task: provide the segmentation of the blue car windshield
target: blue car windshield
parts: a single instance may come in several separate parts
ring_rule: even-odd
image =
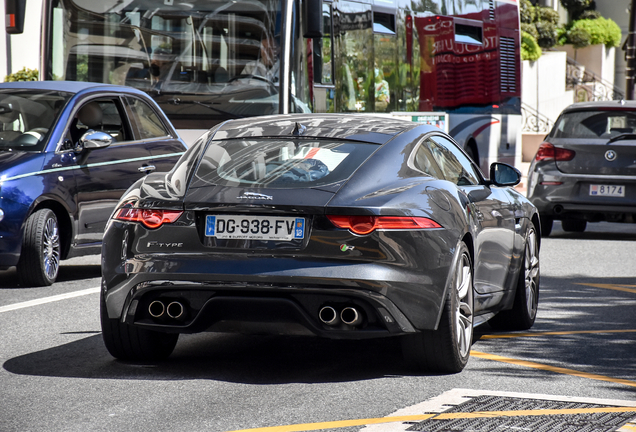
[[[212,184],[228,186],[281,188],[295,188],[314,187],[338,182],[348,179],[353,173],[379,146],[375,144],[366,143],[326,140],[270,139],[257,139],[251,140],[235,139],[222,141],[212,141],[204,153],[195,175],[192,187],[199,187]]]
[[[0,151],[20,150],[25,151],[42,151],[48,138],[50,132],[60,112],[71,97],[72,93],[46,90],[33,90],[5,89],[0,91]]]

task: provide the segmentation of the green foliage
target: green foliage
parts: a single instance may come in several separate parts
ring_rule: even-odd
[[[76,81],[80,81],[84,82],[88,81],[88,64],[89,58],[87,54],[76,55],[77,62],[76,71]]]
[[[4,82],[28,81],[38,81],[39,73],[37,69],[28,69],[25,67],[19,71],[6,76]]]
[[[582,28],[577,28],[575,27],[566,32],[566,37],[567,43],[572,44],[575,49],[583,48],[591,44],[591,35],[586,29]]]
[[[535,9],[530,0],[521,0],[520,7],[520,19],[521,23],[531,23],[535,21],[536,14]]]
[[[600,18],[591,20],[593,19],[578,20],[572,23],[571,30],[576,29],[584,29],[590,34],[590,45],[603,44],[609,47],[616,47],[620,45],[621,37],[622,37],[620,28],[613,20],[600,17]]]
[[[601,13],[595,10],[588,10],[584,12],[580,15],[579,19],[588,19],[592,20],[597,19],[602,17]]]
[[[536,7],[536,16],[535,20],[538,22],[542,21],[549,22],[555,25],[558,25],[560,17],[558,12],[551,8],[547,7]]]
[[[567,43],[568,43],[567,34],[568,29],[564,26],[560,26],[558,27],[557,28],[557,45],[561,46]]]
[[[521,56],[522,60],[526,60],[535,61],[541,57],[542,51],[539,45],[536,40],[533,36],[526,32],[522,31],[521,38]]]
[[[561,0],[561,4],[565,7],[569,14],[572,20],[576,20],[580,19],[581,14],[589,10],[596,10],[596,4],[594,0]]]
[[[534,24],[532,23],[521,23],[521,30],[529,34],[536,40],[539,36],[538,32]]]
[[[545,49],[554,47],[558,41],[557,27],[552,22],[544,21],[539,21],[534,24],[539,35],[537,39],[537,42],[540,47]]]

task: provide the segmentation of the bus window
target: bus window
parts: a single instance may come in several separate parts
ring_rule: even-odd
[[[333,64],[332,60],[333,56],[332,47],[332,20],[331,3],[323,3],[323,38],[313,38],[314,70],[314,83],[321,84],[333,84]]]
[[[335,112],[334,102],[335,90],[334,81],[333,38],[332,4],[324,2],[322,6],[323,32],[322,38],[313,38],[313,59],[314,73],[313,77],[314,85],[314,112]]]
[[[373,28],[373,14],[370,5],[345,1],[340,1],[334,11],[334,51],[338,53],[338,57],[336,65],[336,112],[374,112],[374,97]]]
[[[178,129],[207,128],[225,119],[278,113],[278,77],[282,2],[265,0],[238,0],[231,2],[215,2],[196,0],[186,3],[134,0],[113,6],[98,0],[53,0],[48,32],[53,36],[47,53],[49,68],[43,72],[45,79],[89,81],[133,86],[147,92],[157,101]],[[303,110],[308,98],[302,90],[307,87],[306,78],[295,67],[292,71],[294,87],[293,105]],[[302,52],[295,50],[294,59],[302,57]],[[258,63],[267,66],[269,70],[263,72]],[[263,61],[267,51],[270,62]]]

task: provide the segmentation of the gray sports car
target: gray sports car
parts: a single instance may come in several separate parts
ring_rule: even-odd
[[[450,137],[435,127],[373,116],[311,115],[281,115],[226,122],[208,131],[192,146],[169,173],[152,173],[134,184],[122,198],[107,227],[104,238],[101,319],[104,341],[111,354],[119,359],[142,360],[166,358],[173,351],[179,334],[206,331],[314,335],[330,338],[353,339],[401,336],[404,353],[412,363],[427,370],[461,372],[469,357],[474,327],[489,320],[496,328],[527,329],[533,325],[537,312],[539,289],[539,214],[528,200],[510,187],[520,182],[520,173],[511,166],[493,162],[488,180]]]
[[[553,128],[539,148],[529,170],[528,179],[528,197],[540,212],[542,235],[546,236],[550,234],[554,220],[561,220],[564,231],[583,232],[589,222],[609,221],[614,222],[634,222],[636,217],[636,101],[605,101],[574,104],[566,108],[558,118]]]

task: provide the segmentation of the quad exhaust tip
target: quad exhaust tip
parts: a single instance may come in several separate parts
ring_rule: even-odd
[[[166,312],[167,314],[170,318],[177,319],[184,315],[184,309],[183,305],[179,302],[173,301],[175,302],[171,302],[166,308]]]
[[[333,306],[323,306],[319,312],[319,319],[325,324],[331,326],[335,326],[342,322],[343,323],[350,326],[355,326],[361,324],[363,320],[362,313],[358,311],[358,309],[354,307],[344,307],[339,314]]]
[[[154,300],[156,301],[151,302],[149,306],[148,310],[151,316],[155,318],[160,318],[165,312],[165,306],[162,301],[158,301]]]
[[[183,317],[186,311],[184,306],[181,302],[177,301],[172,301],[166,307],[165,303],[159,300],[156,300],[151,302],[148,308],[148,313],[154,318],[160,318],[166,315],[172,319],[178,319]]]
[[[343,323],[353,326],[360,324],[362,321],[362,317],[356,308],[352,307],[345,307],[341,312],[340,317]]]
[[[339,320],[338,315],[336,311],[333,307],[329,306],[325,306],[319,310],[319,317],[321,321],[325,324],[332,326],[338,324]]]

